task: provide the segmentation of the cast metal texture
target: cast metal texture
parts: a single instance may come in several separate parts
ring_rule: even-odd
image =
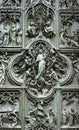
[[[79,130],[79,0],[0,0],[0,130]]]

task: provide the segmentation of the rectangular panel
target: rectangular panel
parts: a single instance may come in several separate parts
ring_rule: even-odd
[[[62,127],[60,127],[64,130],[64,129],[68,130],[71,129],[75,129],[73,130],[78,129],[79,129],[79,91],[67,91],[65,92],[66,91],[62,92],[62,123],[61,121]]]
[[[18,91],[8,91],[10,90],[5,91],[1,90],[3,91],[0,91],[0,129],[4,129],[3,128],[9,129],[10,127],[10,129],[14,128],[18,129],[16,128],[20,129],[21,128],[21,124],[20,109],[20,92]]]

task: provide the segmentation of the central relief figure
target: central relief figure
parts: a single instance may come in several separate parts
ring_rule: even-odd
[[[11,67],[13,71],[11,72],[10,70],[10,79],[14,81],[16,83],[20,85],[23,84],[25,87],[26,85],[27,92],[34,98],[48,98],[54,92],[54,88],[58,86],[59,85],[65,84],[70,77],[71,70],[72,68],[68,58],[62,54],[59,53],[55,48],[51,46],[51,44],[41,40],[39,40],[39,41],[31,43],[22,53],[16,56],[15,57],[15,58],[11,60],[10,65],[9,63],[10,69]]]

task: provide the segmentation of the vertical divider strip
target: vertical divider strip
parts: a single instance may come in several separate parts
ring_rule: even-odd
[[[23,87],[22,91],[21,102],[21,112],[22,118],[21,116],[22,126],[22,130],[25,130],[25,117],[24,119],[25,115],[25,91]]]
[[[22,0],[22,32],[23,30],[22,35],[23,33],[22,41],[23,43],[22,44],[24,49],[25,39],[25,0]]]
[[[57,92],[57,130],[60,130],[61,124],[61,91],[58,87]]]

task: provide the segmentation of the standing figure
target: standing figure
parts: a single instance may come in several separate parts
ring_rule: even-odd
[[[12,43],[16,43],[16,35],[17,31],[16,26],[17,25],[13,24],[11,29],[11,33],[10,38],[11,36],[11,41]]]
[[[17,45],[21,45],[22,43],[22,30],[19,28],[17,32]]]
[[[67,125],[69,120],[68,121],[69,117],[68,119],[68,114],[66,110],[67,109],[64,109],[62,115],[62,123],[63,125]]]
[[[40,52],[37,57],[36,62],[38,62],[38,73],[36,77],[36,79],[38,79],[44,74],[45,70],[45,62],[46,54],[43,54],[40,49]]]

